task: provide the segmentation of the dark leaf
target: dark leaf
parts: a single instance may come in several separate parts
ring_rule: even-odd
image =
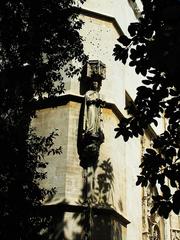
[[[174,147],[170,147],[170,148],[166,150],[166,154],[171,157],[176,156],[176,149]]]
[[[116,133],[115,138],[117,138],[123,134],[119,131],[119,132]]]
[[[158,175],[158,183],[162,185],[164,185],[165,179],[165,175],[162,173]]]
[[[144,85],[148,85],[152,84],[152,81],[148,80],[142,80],[142,83],[146,84]]]
[[[124,136],[123,134],[124,141],[127,142],[129,138],[129,134],[125,134]]]
[[[136,61],[130,61],[129,66],[135,66],[136,65]]]
[[[177,185],[175,180],[171,178],[170,181],[171,186],[175,188],[177,188]]]
[[[121,55],[122,63],[125,64],[126,64],[126,63],[128,56],[128,49],[124,49],[124,50]]]
[[[140,73],[140,69],[139,66],[136,66],[135,70],[138,75]]]
[[[156,184],[157,179],[157,175],[152,175],[149,179],[149,181],[151,185],[151,186],[155,186]]]
[[[155,213],[158,209],[159,205],[160,204],[155,203],[151,210],[150,211],[151,214]]]
[[[115,44],[114,52],[115,60],[121,60],[122,58],[122,54],[124,50],[124,48],[122,48],[119,44]]]
[[[163,197],[159,195],[154,195],[156,196],[152,196],[152,198],[155,202],[159,202],[159,201],[163,200]]]
[[[157,154],[155,150],[153,149],[148,148],[147,147],[146,152],[154,156]]]
[[[148,183],[147,179],[144,178],[141,184],[142,187],[147,187]]]
[[[140,24],[138,23],[131,23],[128,28],[128,31],[132,37],[136,35],[137,34],[140,27]]]
[[[163,196],[165,199],[169,199],[171,195],[171,193],[170,188],[166,185],[162,185],[161,188],[162,194],[163,192]]]
[[[144,177],[142,176],[137,176],[138,180],[137,178],[136,184],[137,186],[141,184],[144,179]]]
[[[144,133],[143,129],[139,127],[138,129],[137,129],[139,134],[142,136],[144,135]]]

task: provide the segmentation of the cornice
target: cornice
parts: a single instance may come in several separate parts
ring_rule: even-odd
[[[81,205],[74,205],[66,203],[59,203],[57,204],[45,205],[41,207],[40,212],[44,215],[51,215],[53,214],[55,216],[67,212],[81,213],[85,212],[89,210],[90,206],[86,205],[87,204]],[[127,227],[127,226],[130,222],[125,216],[119,213],[114,209],[112,207],[96,206],[91,206],[91,209],[94,214],[95,214],[113,217],[115,219],[122,225],[125,227]]]
[[[70,101],[79,103],[83,103],[84,99],[84,96],[80,95],[70,94],[66,94],[58,97],[48,98],[46,98],[40,101],[36,101],[34,104],[33,108],[36,110],[39,110],[49,108],[56,108],[56,107],[68,104]],[[114,114],[119,120],[124,116],[115,103],[111,102],[106,102],[106,106],[103,108],[107,109],[111,109]],[[151,126],[147,126],[149,127],[145,130],[151,139],[154,139],[157,135],[156,133]],[[127,91],[126,94],[128,94]],[[129,95],[128,96],[129,98]]]
[[[34,103],[34,108],[35,110],[39,110],[49,108],[53,108],[64,105],[68,104],[71,101],[79,103],[83,103],[84,99],[84,96],[80,95],[70,94],[66,94],[58,97],[48,98],[43,99]],[[111,109],[112,111],[116,116],[119,120],[123,117],[123,115],[116,105],[117,104],[115,104],[111,102],[106,102],[106,106],[103,108],[107,109]]]
[[[90,10],[83,8],[82,8],[78,10],[79,13],[86,16],[92,17],[106,21],[112,23],[119,35],[123,35],[124,34],[120,26],[115,17],[110,16],[105,14],[100,13]]]

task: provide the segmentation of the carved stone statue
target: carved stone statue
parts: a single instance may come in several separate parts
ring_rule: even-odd
[[[102,99],[102,97],[99,92],[100,88],[100,81],[96,81],[94,80],[91,84],[91,89],[87,91],[85,95],[84,106],[83,126],[81,147],[82,149],[80,159],[81,157],[81,166],[85,167],[90,167],[94,165],[97,161],[98,159],[100,146],[104,141],[103,125],[102,112],[102,107],[103,107],[105,103]]]
[[[102,116],[102,112],[101,107],[103,106],[103,102],[100,95],[99,90],[99,84],[97,81],[93,81],[92,83],[91,90],[87,91],[85,95],[85,105],[84,118],[84,122],[83,127],[84,133],[91,135],[96,135],[103,131],[102,123],[103,121]]]

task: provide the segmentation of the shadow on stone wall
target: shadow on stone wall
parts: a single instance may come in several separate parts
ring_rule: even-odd
[[[45,240],[95,240],[93,239],[102,240],[122,240],[122,228],[121,224],[118,219],[113,212],[113,207],[111,204],[112,199],[111,196],[111,192],[113,189],[114,176],[113,172],[113,168],[110,159],[108,159],[101,162],[94,171],[89,171],[85,170],[84,180],[84,184],[79,198],[76,205],[69,205],[67,201],[62,202],[57,205],[47,206],[46,213],[49,216],[51,216],[51,220],[49,225],[43,233]],[[89,177],[93,182],[93,183],[90,187]],[[69,231],[67,236],[66,231]],[[95,171],[95,174],[92,172]]]
[[[64,215],[66,215],[62,212],[60,212],[58,216],[56,215],[52,216],[51,218],[51,222],[46,233],[44,235],[45,238],[43,239],[52,240],[71,240],[66,238],[64,232],[64,228],[65,228],[67,223],[64,219]]]
[[[74,234],[73,240],[89,240],[96,239],[101,240],[111,239],[110,237],[112,230],[112,221],[109,215],[105,214],[106,210],[111,208],[111,204],[109,200],[110,198],[111,191],[113,188],[113,182],[114,178],[112,165],[109,159],[103,161],[92,171],[83,170],[85,171],[84,184],[81,195],[77,203],[79,205],[84,206],[84,211],[80,212],[74,213],[73,217],[82,230],[80,234]],[[92,188],[90,185],[88,178],[89,178],[93,181]],[[98,172],[98,174],[93,176],[93,171]]]
[[[40,234],[40,240],[70,240],[65,237],[64,230],[67,224],[67,222],[65,219],[65,214],[68,204],[68,202],[64,200],[65,201],[63,201],[56,205],[44,205],[38,210],[37,214],[43,219],[45,218],[48,219],[47,225],[44,225],[44,228],[40,231],[39,236]]]
[[[113,189],[113,183],[114,179],[113,168],[109,157],[109,159],[103,161],[99,166],[99,168],[101,171],[102,172],[97,175],[97,186],[95,187],[94,198],[95,198],[94,201],[96,205],[101,206],[107,207],[111,207],[110,200],[111,189],[112,191]]]

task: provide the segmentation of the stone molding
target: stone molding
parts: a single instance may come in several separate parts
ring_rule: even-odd
[[[52,108],[68,104],[68,102],[72,101],[75,102],[79,103],[83,103],[84,99],[84,96],[72,94],[66,94],[58,97],[48,98],[46,98],[42,100],[36,101],[34,104],[34,109],[37,110],[48,108]],[[105,108],[107,109],[111,109],[118,119],[120,119],[124,116],[123,115],[116,105],[117,104],[115,104],[111,102],[106,102],[106,104]]]
[[[73,205],[66,203],[59,203],[55,205],[54,204],[50,205],[44,205],[41,209],[42,214],[45,215],[53,214],[54,215],[59,215],[60,211],[61,213],[70,212],[77,212],[82,213],[88,210],[89,208],[89,206],[84,204],[85,205]],[[96,206],[92,206],[91,208],[93,213],[95,214],[106,215],[112,217],[118,221],[122,226],[127,227],[127,226],[130,222],[126,217],[121,214],[120,215],[117,211],[110,207]]]
[[[119,35],[123,35],[124,34],[120,26],[115,17],[114,17],[100,13],[96,12],[83,8],[79,9],[77,7],[78,12],[83,15],[85,16],[92,17],[106,21],[112,23],[115,28],[117,31]]]
[[[83,103],[84,99],[84,96],[80,95],[70,94],[65,94],[58,97],[46,98],[43,99],[38,101],[37,99],[34,103],[33,109],[38,110],[46,108],[52,108],[68,104],[71,101],[79,103]],[[110,102],[106,102],[106,106],[103,108],[107,109],[111,109],[112,111],[119,120],[124,116],[115,103]],[[149,137],[153,139],[154,138],[157,136],[155,132],[152,127],[149,126],[147,130],[146,130]]]

